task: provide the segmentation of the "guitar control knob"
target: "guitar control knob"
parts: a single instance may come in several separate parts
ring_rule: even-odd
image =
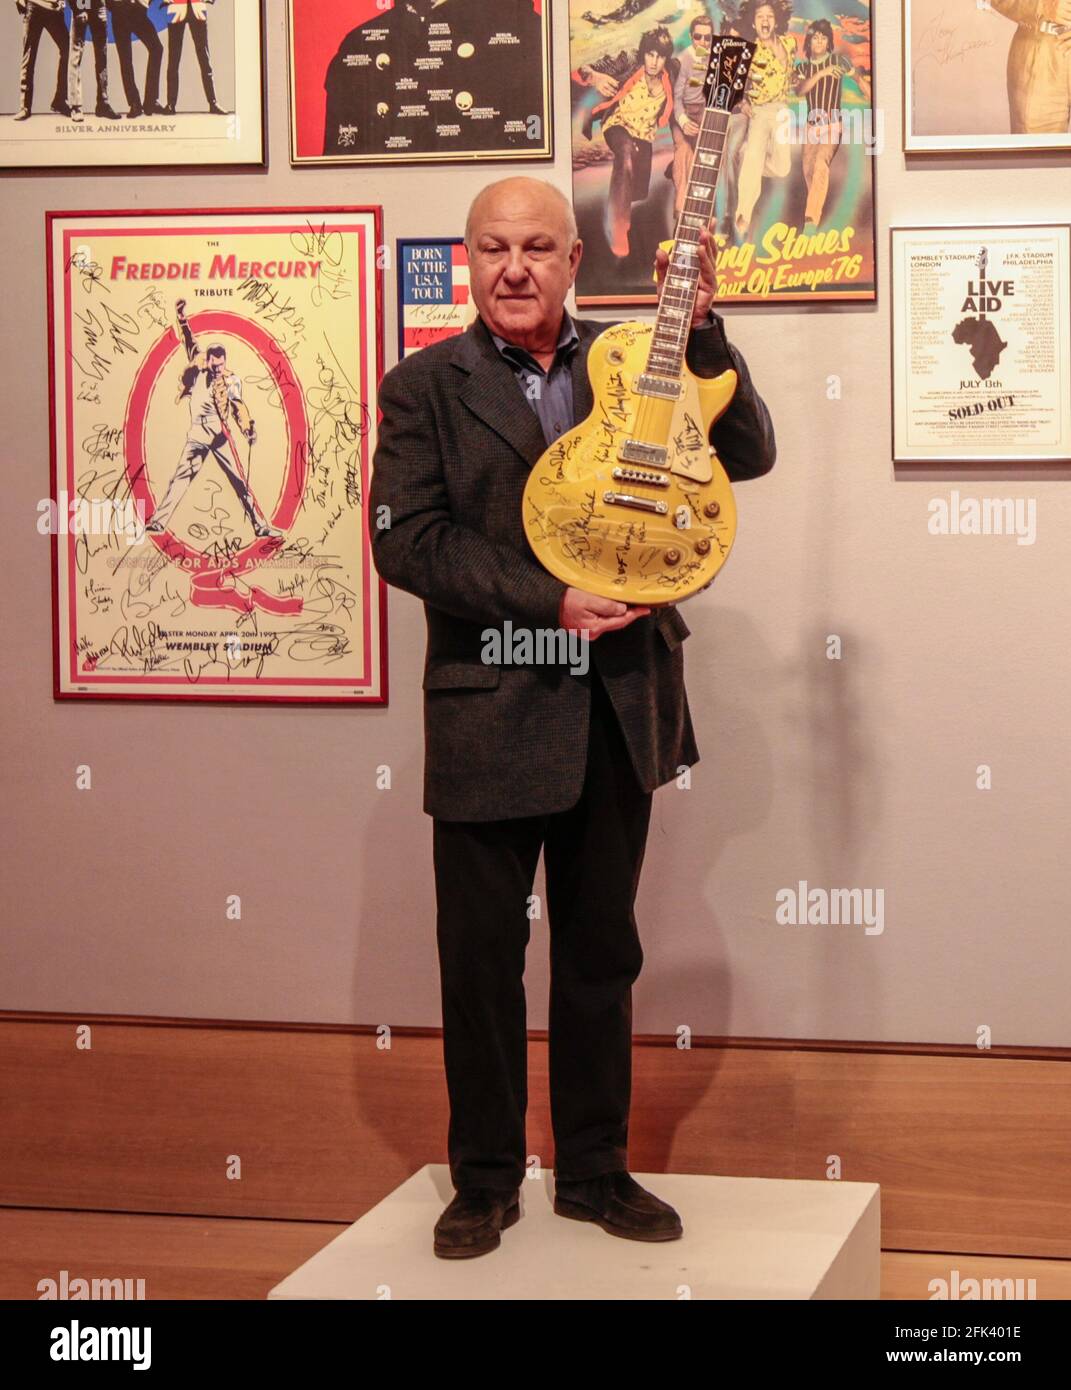
[[[711,546],[710,540],[704,537],[697,540],[695,544],[695,550],[697,554],[704,556],[710,552]]]
[[[664,553],[664,559],[666,564],[670,566],[675,566],[680,563],[681,557],[681,553],[679,549],[675,548],[669,548]]]
[[[712,519],[717,517],[720,513],[720,504],[716,501],[711,501],[704,506],[704,516]]]

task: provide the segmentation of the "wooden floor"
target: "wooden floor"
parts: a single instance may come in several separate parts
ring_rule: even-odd
[[[346,1228],[332,1223],[59,1211],[27,1208],[0,1208],[0,1299],[37,1299],[40,1279],[58,1280],[63,1269],[70,1278],[144,1279],[146,1299],[263,1299],[275,1284]],[[1071,1261],[884,1251],[882,1258],[882,1299],[930,1299],[929,1281],[935,1278],[950,1280],[955,1269],[961,1284],[966,1278],[1035,1279],[1037,1300],[1071,1300]]]

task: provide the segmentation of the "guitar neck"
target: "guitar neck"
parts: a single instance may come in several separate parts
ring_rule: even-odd
[[[676,226],[674,246],[660,299],[647,362],[647,372],[652,375],[677,378],[681,376],[699,282],[698,247],[700,230],[710,225],[714,212],[717,187],[731,112],[708,106],[703,113],[685,199]]]

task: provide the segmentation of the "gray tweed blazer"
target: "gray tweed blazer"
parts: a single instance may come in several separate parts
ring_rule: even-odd
[[[556,628],[564,585],[537,563],[522,530],[522,494],[529,472],[546,447],[541,427],[509,364],[502,359],[480,318],[466,332],[405,358],[383,376],[379,391],[380,423],[370,496],[374,561],[383,580],[424,599],[428,634],[424,677],[425,747],[424,811],[447,821],[486,821],[552,813],[567,809],[578,800],[584,779],[590,707],[590,676],[572,676],[566,666],[484,664],[484,631],[493,627]],[[616,709],[641,786],[650,792],[699,760],[684,684],[682,643],[690,631],[675,606],[669,606],[590,643],[590,655]],[[758,477],[773,468],[776,452],[773,425],[739,351],[728,343],[720,315],[713,314],[714,326],[691,333],[686,358],[693,372],[710,377],[732,366],[740,376],[733,402],[709,434],[732,481]],[[608,323],[574,318],[581,343],[571,362],[575,421],[580,424],[594,406],[585,364],[590,344]]]

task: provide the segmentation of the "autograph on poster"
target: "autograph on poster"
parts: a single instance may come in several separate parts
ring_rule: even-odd
[[[375,441],[375,390],[381,363],[378,208],[158,214],[52,214],[49,219],[56,663],[56,695],[373,702],[386,698],[381,585],[372,568],[366,500]]]

